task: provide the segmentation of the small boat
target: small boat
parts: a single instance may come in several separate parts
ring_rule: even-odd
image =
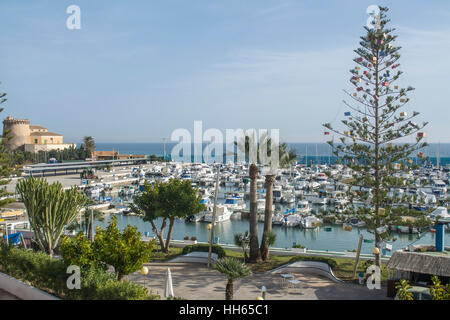
[[[229,210],[226,206],[221,205],[217,205],[216,209],[216,213],[215,222],[217,223],[225,221],[230,220],[231,216],[233,212]],[[208,213],[205,214],[204,219],[205,222],[212,222],[212,218],[213,214],[212,209],[213,211],[213,206],[209,206],[211,207],[208,207]]]
[[[224,205],[233,211],[240,210],[245,210],[246,206],[242,198],[232,197],[228,197],[230,198],[226,198]]]
[[[367,224],[365,222],[358,219],[359,218],[354,217],[349,220],[349,223],[354,227],[363,227]]]
[[[95,187],[87,188],[85,191],[87,195],[95,197],[99,196],[100,194],[103,190],[103,188],[98,186],[93,186]]]
[[[277,203],[280,203],[283,197],[282,188],[281,186],[274,186],[273,191],[273,201]]]
[[[294,214],[290,214],[292,215],[285,216],[283,221],[283,225],[287,227],[295,227],[300,225],[302,219],[300,215]]]
[[[211,199],[207,196],[203,196],[200,201],[201,204],[208,205],[211,203],[210,200]]]
[[[291,194],[287,194],[283,196],[281,202],[284,203],[294,203],[295,201],[295,195]]]
[[[193,215],[189,215],[189,216],[185,218],[185,222],[199,222],[203,220],[207,212],[206,211],[202,211],[197,214]]]
[[[352,227],[353,226],[344,224],[343,226],[343,230],[346,231],[352,231]]]
[[[272,219],[272,224],[275,225],[283,225],[284,221],[284,215],[280,213],[275,213],[277,214],[273,214]]]
[[[304,200],[300,200],[302,201],[298,201],[296,208],[296,212],[300,214],[307,214],[311,212],[311,208],[308,201]]]
[[[308,216],[301,219],[301,226],[306,229],[313,229],[319,227],[323,224],[322,220],[314,216]]]

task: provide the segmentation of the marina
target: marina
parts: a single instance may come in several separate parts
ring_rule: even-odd
[[[312,250],[324,250],[344,252],[356,250],[359,235],[362,234],[367,244],[361,248],[361,252],[370,253],[373,247],[374,235],[366,231],[364,223],[353,215],[346,215],[345,211],[351,204],[355,208],[366,206],[364,201],[349,200],[349,192],[371,192],[368,188],[355,189],[343,182],[353,173],[339,165],[319,165],[307,166],[298,164],[290,169],[284,169],[279,172],[279,178],[275,181],[272,226],[277,236],[274,248],[291,248],[298,244]],[[214,166],[206,164],[185,164],[170,162],[158,162],[139,166],[117,167],[107,172],[97,171],[99,179],[87,185],[78,185],[109,214],[117,214],[119,227],[123,228],[128,224],[137,226],[140,231],[148,236],[153,236],[151,225],[132,213],[129,207],[134,195],[139,193],[145,182],[168,181],[171,177],[190,181],[193,188],[197,188],[202,203],[206,205],[206,210],[194,216],[176,220],[173,231],[173,239],[180,240],[187,236],[191,237],[195,236],[200,242],[207,242],[209,235],[208,225],[212,219],[214,192]],[[216,240],[222,244],[233,244],[233,235],[248,230],[249,190],[249,183],[246,164],[223,164],[221,168],[221,174],[215,232]],[[423,166],[414,173],[410,173],[411,181],[415,181],[415,186],[405,189],[392,190],[391,196],[416,194],[421,203],[406,203],[402,205],[418,210],[432,211],[438,208],[447,208],[447,185],[449,177],[447,168],[438,169],[431,166]],[[388,243],[389,250],[383,253],[389,256],[393,251],[412,245],[435,243],[435,231],[431,226],[418,229],[405,226],[390,226],[391,236],[395,240]],[[257,179],[257,197],[259,232],[263,230],[265,199],[264,180],[262,176]],[[450,232],[445,232],[445,240],[450,242]]]
[[[370,188],[360,188],[350,187],[346,181],[354,175],[349,169],[337,164],[312,164],[308,166],[298,161],[295,166],[279,170],[273,189],[272,222],[273,230],[277,236],[274,247],[288,249],[300,245],[310,250],[349,252],[356,250],[360,233],[364,236],[366,245],[362,246],[361,252],[370,253],[373,247],[374,235],[367,231],[363,222],[353,215],[345,214],[346,209],[366,206],[366,202],[349,198],[352,192],[370,192]],[[45,177],[51,182],[60,181],[66,189],[75,186],[97,203],[90,208],[102,211],[107,217],[106,222],[97,225],[106,226],[109,215],[117,215],[119,227],[123,228],[128,224],[136,226],[146,236],[154,236],[151,225],[132,213],[129,206],[134,196],[139,193],[145,183],[163,182],[173,178],[190,181],[193,188],[197,189],[206,210],[196,215],[176,220],[173,231],[173,239],[180,240],[187,236],[196,238],[201,242],[207,242],[209,235],[208,225],[212,219],[216,166],[204,163],[183,164],[168,161],[139,164],[131,164],[124,162],[118,162],[108,168],[95,170],[95,179],[84,179],[78,174],[73,174]],[[232,245],[234,235],[248,230],[249,190],[248,164],[244,163],[221,164],[221,170],[215,233],[217,243]],[[416,195],[417,203],[403,203],[402,205],[420,211],[446,210],[449,170],[441,161],[439,169],[431,164],[421,166],[413,172],[398,174],[409,178],[414,184],[410,188],[392,190],[390,196]],[[432,226],[419,229],[406,226],[389,226],[394,241],[388,243],[389,250],[383,252],[387,257],[394,251],[412,245],[435,243],[435,234]],[[257,207],[260,238],[263,230],[265,199],[264,175],[257,178]],[[17,180],[13,179],[7,189],[14,190]],[[445,232],[445,241],[450,241],[450,232]],[[51,165],[41,166],[47,168]]]

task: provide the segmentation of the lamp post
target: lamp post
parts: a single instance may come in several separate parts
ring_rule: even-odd
[[[140,272],[144,277],[144,287],[146,287],[146,278],[149,271],[147,267],[143,266],[140,271]]]
[[[212,223],[208,226],[210,230],[209,253],[208,251],[208,269],[211,265],[211,262],[212,248],[214,232],[214,227],[216,214],[217,202],[219,183],[220,167],[218,164],[217,170],[216,181],[214,199],[214,204],[212,218]]]
[[[266,294],[267,290],[265,286],[262,286],[261,289],[261,297],[264,299],[262,300],[266,300]]]

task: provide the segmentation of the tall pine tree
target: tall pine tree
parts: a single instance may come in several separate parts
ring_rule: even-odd
[[[6,149],[5,145],[9,136],[9,131],[4,131],[1,137],[0,150],[0,208],[5,206],[7,204],[16,201],[12,198],[7,197],[9,194],[6,189],[6,186],[10,181],[9,177],[13,174],[15,170],[11,166],[12,162],[12,158],[10,153]],[[7,100],[7,94],[1,91],[0,92],[0,105],[4,104]],[[0,108],[0,113],[5,109]]]
[[[333,149],[335,155],[355,171],[355,179],[354,184],[371,188],[373,194],[369,198],[369,206],[357,209],[358,218],[366,222],[367,231],[375,234],[375,247],[379,246],[382,242],[390,237],[388,226],[400,223],[406,210],[397,210],[388,194],[395,187],[404,187],[405,180],[396,177],[395,173],[399,170],[399,164],[406,170],[413,164],[408,157],[427,144],[421,142],[426,134],[419,132],[427,123],[418,124],[412,121],[419,113],[414,112],[410,115],[401,109],[409,102],[408,93],[415,89],[411,87],[401,88],[396,84],[403,71],[399,71],[400,48],[394,45],[397,36],[392,34],[395,29],[387,28],[388,21],[386,14],[388,8],[379,6],[378,23],[373,28],[365,27],[366,34],[361,37],[360,47],[354,51],[357,55],[354,59],[356,66],[350,70],[351,75],[350,82],[353,88],[351,92],[344,90],[351,100],[343,102],[351,110],[345,113],[346,119],[342,121],[341,129],[336,129],[329,123],[324,124],[325,128],[337,134],[340,138],[338,143],[328,142]],[[377,265],[381,267],[381,254],[379,248],[374,250]],[[406,143],[402,138],[411,135],[417,135],[412,143]]]

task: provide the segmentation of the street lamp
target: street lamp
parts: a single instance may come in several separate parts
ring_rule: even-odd
[[[140,271],[141,275],[145,276],[144,277],[144,287],[146,287],[146,279],[147,275],[149,272],[148,268],[144,266],[143,266]]]
[[[262,286],[261,289],[262,293],[261,294],[261,298],[262,296],[263,300],[266,300],[266,294],[267,290],[265,286]]]

